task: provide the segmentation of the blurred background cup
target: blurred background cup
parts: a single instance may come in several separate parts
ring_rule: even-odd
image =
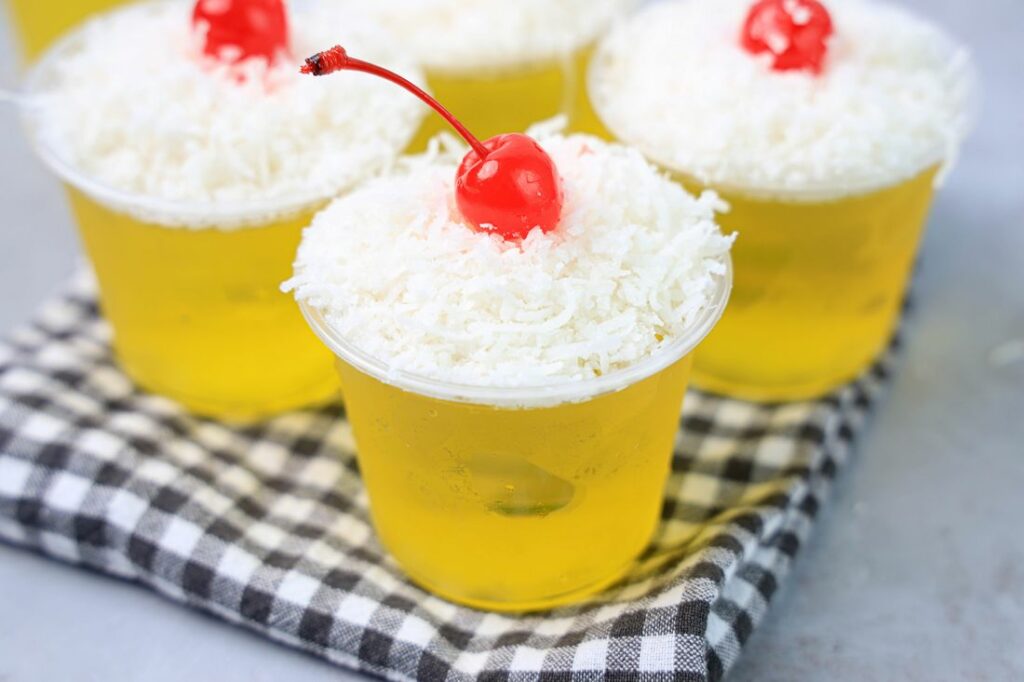
[[[287,410],[326,402],[339,392],[331,355],[310,331],[293,301],[279,290],[288,277],[303,228],[334,194],[312,191],[273,200],[260,199],[183,201],[120,190],[81,170],[42,130],[41,117],[33,100],[60,86],[60,64],[95,34],[87,24],[55,44],[31,70],[25,81],[24,123],[38,156],[64,183],[85,249],[97,277],[101,310],[112,327],[115,354],[124,371],[143,389],[172,398],[194,413],[231,420],[252,420]],[[401,136],[408,142],[421,118],[413,114]],[[46,3],[23,3],[26,10],[41,12]],[[374,159],[359,157],[368,165],[362,172],[372,175]],[[189,3],[182,2],[182,22],[189,21]],[[144,2],[116,12],[141,10]],[[378,166],[386,165],[388,158],[377,158]],[[396,157],[403,145],[390,151]]]
[[[426,72],[429,90],[481,140],[504,133],[525,131],[531,124],[563,114],[572,117],[585,100],[584,73],[597,38],[640,0],[407,0],[340,0],[369,15],[391,30],[412,52]],[[448,130],[443,120],[433,115],[426,119],[411,148],[420,151],[435,134]]]
[[[290,299],[279,291],[280,283],[286,279],[304,227],[324,202],[249,202],[235,206],[167,202],[114,190],[76,171],[38,138],[33,139],[39,156],[64,183],[83,244],[98,279],[102,312],[113,328],[115,352],[122,367],[143,389],[172,398],[196,413],[232,419],[250,419],[327,400],[338,390],[330,359],[305,326]],[[45,60],[30,78],[30,90],[47,75]]]
[[[822,185],[812,181],[817,157],[801,171],[805,181],[783,184],[731,182],[726,178],[739,167],[738,177],[754,176],[794,149],[784,130],[760,130],[758,144],[777,145],[769,159],[730,146],[735,135],[727,122],[736,117],[759,121],[754,108],[777,112],[780,106],[769,91],[785,79],[818,78],[798,71],[771,77],[763,61],[742,52],[739,35],[750,1],[678,0],[654,5],[635,16],[599,46],[588,75],[588,115],[576,121],[583,130],[636,146],[692,192],[713,188],[731,207],[719,220],[724,230],[740,233],[733,250],[735,285],[731,306],[695,360],[694,382],[703,389],[761,402],[799,400],[820,396],[856,378],[882,353],[895,331],[941,168],[955,157],[955,144],[930,149],[910,172],[894,175],[881,171],[877,182]],[[637,117],[620,85],[631,76],[642,82],[648,98],[679,98],[658,108],[677,127],[658,144],[644,138],[645,130],[660,123]],[[964,55],[945,42],[943,35],[916,22],[916,39],[934,42],[924,69],[935,68],[936,81],[966,71]],[[705,170],[678,162],[693,149],[717,145],[722,148],[719,178],[709,182]],[[847,140],[826,125],[817,146],[845,145],[837,156],[856,157],[879,139]],[[851,42],[868,36],[845,35],[837,40],[836,60],[848,59]],[[676,74],[700,73],[711,67],[716,79],[675,82]],[[961,135],[962,111],[955,111],[943,142]],[[865,96],[861,121],[876,121],[878,103]],[[699,44],[683,61],[674,61],[674,46],[689,42]],[[847,69],[835,82],[855,93],[860,86]],[[792,127],[822,125],[802,121],[803,109],[789,110]],[[756,84],[737,80],[751,68],[764,69]],[[948,95],[953,102],[970,78],[961,75]],[[632,57],[644,46],[665,46],[665,53],[644,52],[645,60]],[[883,55],[871,66],[880,78],[888,78]],[[864,11],[887,11],[881,5],[850,4]],[[746,90],[737,97],[722,96],[722,87]],[[703,125],[691,125],[687,112],[696,110]],[[728,25],[723,31],[721,15],[728,14]],[[813,108],[813,95],[801,107]],[[914,109],[914,95],[903,98]]]
[[[544,609],[581,600],[621,578],[650,540],[658,522],[694,350],[718,321],[729,298],[731,271],[718,278],[711,302],[687,334],[635,366],[589,380],[520,388],[486,388],[457,385],[390,369],[387,365],[361,351],[327,323],[319,311],[302,302],[302,310],[313,329],[338,357],[337,365],[346,391],[346,412],[357,438],[360,469],[369,494],[374,525],[383,543],[414,581],[447,599],[483,609],[514,612]]]
[[[731,208],[721,219],[724,229],[743,230],[733,249],[736,262],[736,294],[730,311],[703,349],[695,369],[695,382],[707,390],[759,400],[796,400],[820,396],[856,378],[885,349],[894,332],[933,197],[937,167],[927,168],[910,180],[867,193],[818,199],[782,195],[767,197],[745,191],[714,187]],[[675,174],[683,184],[695,192],[703,185],[685,174]]]

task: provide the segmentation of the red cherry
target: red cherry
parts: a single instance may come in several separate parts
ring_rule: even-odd
[[[341,70],[361,71],[383,78],[399,85],[419,97],[447,120],[472,148],[460,164],[456,178],[456,203],[464,218],[478,229],[499,234],[509,240],[525,238],[535,227],[547,232],[556,229],[562,212],[563,194],[560,176],[552,159],[536,141],[526,135],[515,133],[496,136],[482,143],[444,107],[419,87],[395,73],[371,63],[349,57],[343,47],[337,46],[307,59],[300,72],[317,76],[325,75]]]
[[[204,52],[208,55],[233,63],[254,57],[264,58],[271,64],[280,53],[289,51],[289,36],[287,14],[283,0],[198,0],[193,10],[193,24],[196,29],[205,31],[205,41]]]
[[[536,226],[547,232],[556,227],[560,218],[563,199],[561,181],[553,161],[534,139],[522,134],[513,133],[495,136],[483,143],[488,153],[482,159],[476,150],[469,151],[458,169],[456,199],[458,207],[464,218],[480,228],[496,232],[508,239],[524,239]]]
[[[768,52],[774,55],[773,69],[777,71],[800,70],[805,69],[817,74],[821,71],[828,47],[828,39],[833,35],[833,26],[829,11],[817,0],[760,0],[752,6],[744,24],[741,41],[744,48],[753,55]]]

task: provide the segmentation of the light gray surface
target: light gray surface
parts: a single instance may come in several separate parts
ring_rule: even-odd
[[[891,393],[861,441],[858,458],[838,482],[835,498],[760,630],[756,632],[729,682],[1024,680],[1024,352],[1015,353],[1015,342],[1024,342],[1024,104],[1021,79],[1024,68],[1024,3],[1019,0],[906,0],[956,32],[975,47],[986,88],[984,115],[959,169],[938,202],[927,241],[917,306],[900,370]],[[51,680],[204,680],[233,681],[354,679],[335,668],[169,603],[140,589],[0,546],[0,682]],[[71,272],[78,249],[60,192],[28,153],[10,109],[0,109],[0,293],[0,331],[23,318]],[[0,83],[10,83],[13,67],[8,44],[0,44]]]

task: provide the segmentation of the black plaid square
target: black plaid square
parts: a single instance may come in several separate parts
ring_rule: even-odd
[[[91,282],[80,278],[69,294],[45,308],[40,323],[14,333],[11,343],[0,345],[0,538],[108,572],[131,577],[177,599],[344,665],[393,679],[558,682],[589,679],[695,682],[722,678],[763,616],[811,527],[866,415],[889,374],[890,357],[858,382],[820,401],[787,405],[757,405],[694,392],[687,397],[659,532],[625,581],[588,604],[521,618],[484,613],[451,605],[413,586],[383,554],[371,531],[353,453],[340,447],[343,412],[336,408],[285,415],[258,425],[234,428],[191,417],[168,401],[136,392],[114,366],[107,327],[98,319]],[[36,361],[43,351],[74,359],[55,370]]]

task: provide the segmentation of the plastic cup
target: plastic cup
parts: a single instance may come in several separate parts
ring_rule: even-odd
[[[590,45],[558,59],[529,62],[500,68],[454,72],[435,69],[427,69],[427,80],[431,92],[482,140],[503,133],[524,131],[535,123],[561,115],[573,117],[584,95],[583,77],[592,49]],[[429,116],[424,121],[412,145],[413,150],[425,149],[428,141],[440,132],[450,130],[445,122],[437,116]]]
[[[799,400],[821,396],[857,378],[882,353],[894,335],[934,193],[936,167],[930,167],[909,180],[882,189],[829,200],[812,200],[765,198],[726,189],[719,191],[732,210],[719,218],[724,230],[742,233],[732,250],[736,269],[735,289],[731,307],[703,346],[695,362],[694,382],[703,389],[763,401]]]
[[[768,402],[812,399],[829,393],[861,375],[892,341],[933,198],[941,158],[921,168],[913,177],[880,187],[821,189],[797,192],[769,187],[739,188],[698,182],[685,168],[676,168],[657,158],[656,150],[645,150],[649,158],[692,192],[714,189],[731,207],[718,219],[723,231],[740,233],[731,253],[736,275],[731,305],[694,360],[693,382],[703,389],[745,399]],[[576,121],[579,130],[628,144],[602,114],[602,103],[588,96],[588,113]],[[588,91],[594,91],[597,68],[590,69]]]
[[[656,528],[694,350],[717,322],[728,300],[732,272],[723,276],[713,301],[689,333],[635,366],[589,380],[530,387],[504,388],[455,385],[392,369],[349,343],[313,308],[300,304],[312,328],[336,355],[373,519],[380,539],[414,581],[448,600],[483,609],[516,612],[539,610],[581,600],[621,578],[647,544]]]
[[[238,205],[165,201],[112,189],[72,167],[36,133],[31,106],[25,109],[26,124],[39,157],[65,184],[83,243],[98,280],[101,309],[113,330],[113,347],[123,369],[141,388],[170,397],[196,413],[231,420],[247,420],[326,401],[339,390],[330,355],[310,332],[290,298],[279,291],[279,283],[288,278],[303,228],[328,197],[298,196],[285,201],[248,201]],[[27,77],[26,93],[39,92],[52,72],[50,65],[73,44],[74,36],[55,47]]]
[[[39,55],[60,35],[90,15],[110,8],[125,0],[7,0],[12,20],[25,58],[31,60]]]
[[[729,309],[701,347],[693,369],[693,382],[705,390],[757,401],[793,401],[819,397],[857,378],[884,350],[893,337],[934,194],[937,165],[923,170],[912,179],[881,189],[829,199],[773,196],[700,183],[673,169],[665,169],[691,192],[713,189],[731,206],[718,220],[724,232],[740,233],[732,251],[736,279]]]

